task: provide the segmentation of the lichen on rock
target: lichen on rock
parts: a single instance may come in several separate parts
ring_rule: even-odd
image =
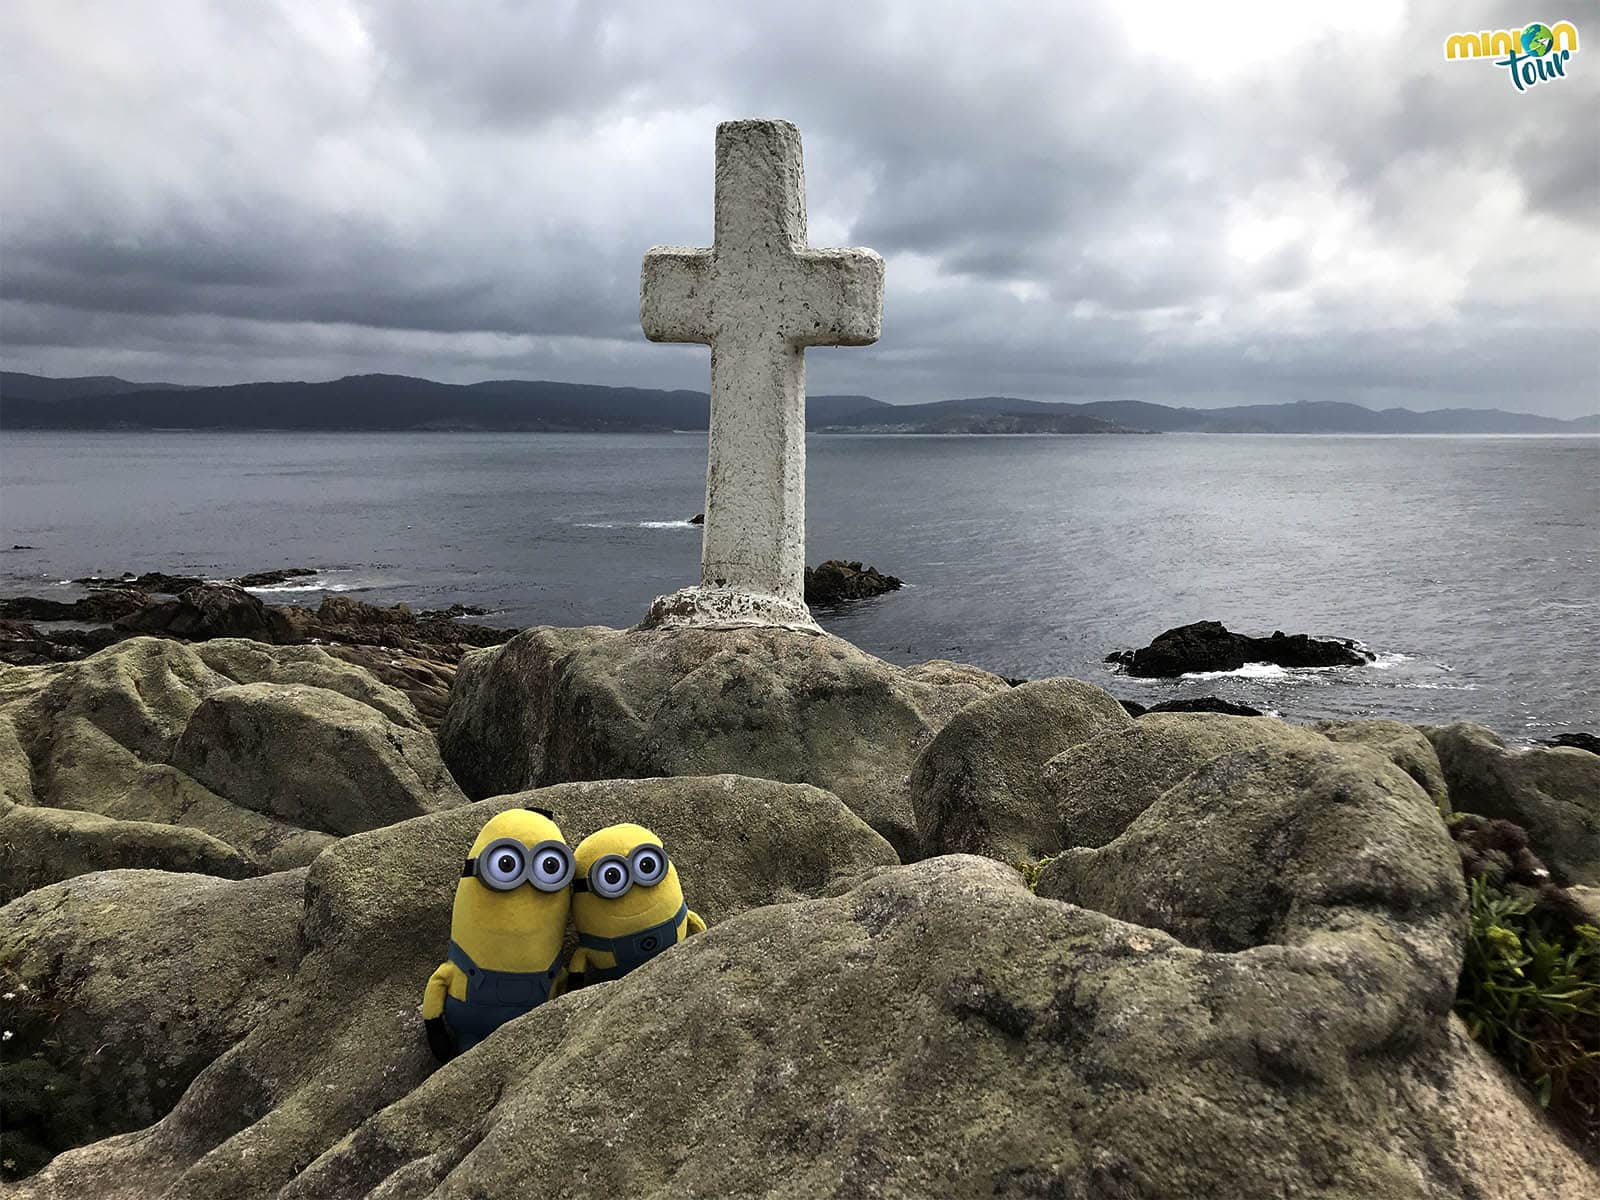
[[[925,671],[895,667],[837,638],[781,629],[559,630],[540,627],[525,631],[504,646],[470,653],[460,666],[440,742],[445,761],[470,798],[573,780],[705,774],[729,772],[822,787],[833,792],[908,858],[920,847],[907,781],[913,759],[962,705],[1009,688],[998,675],[941,664]]]
[[[76,662],[36,667],[0,666],[0,902],[83,872],[117,868],[166,869],[238,877],[307,864],[336,836],[464,802],[409,700],[362,670],[314,648],[223,639],[192,646],[168,639],[136,637]]]

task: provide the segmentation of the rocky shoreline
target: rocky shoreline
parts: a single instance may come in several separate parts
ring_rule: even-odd
[[[466,620],[488,615],[482,608],[459,604],[440,610],[414,610],[408,605],[377,606],[336,594],[325,594],[318,607],[267,604],[247,590],[317,577],[314,568],[294,567],[254,572],[226,581],[156,571],[72,580],[88,594],[71,602],[35,597],[0,598],[0,664],[29,665],[74,661],[134,636],[149,635],[199,642],[217,638],[245,638],[274,645],[320,645],[340,659],[362,667],[409,696],[430,729],[441,724],[454,669],[468,649],[502,644],[518,632]],[[903,581],[857,562],[830,560],[805,571],[806,600],[812,605],[835,607],[898,590]]]
[[[1419,727],[1383,720],[1292,722],[1220,711],[1132,711],[1096,684],[1062,677],[1021,682],[947,660],[895,667],[834,636],[775,630],[490,629],[463,610],[419,612],[329,596],[316,609],[277,609],[236,586],[168,578],[94,590],[121,611],[107,647],[0,669],[0,1017],[11,1035],[0,1077],[8,1124],[6,1175],[19,1197],[517,1194],[530,1161],[583,1165],[567,1195],[778,1194],[1265,1197],[1293,1192],[1426,1197],[1588,1196],[1600,1181],[1587,1060],[1532,1063],[1488,1024],[1481,1003],[1509,946],[1562,945],[1584,971],[1582,931],[1600,922],[1600,757],[1574,745],[1515,750],[1478,725]],[[550,809],[570,839],[627,818],[659,832],[709,929],[630,975],[541,1006],[444,1068],[429,1056],[416,1005],[445,937],[463,850],[490,814],[515,805]]]

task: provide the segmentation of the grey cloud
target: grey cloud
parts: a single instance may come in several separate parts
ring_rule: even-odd
[[[0,150],[12,180],[0,233],[0,356],[8,368],[205,382],[387,370],[458,380],[512,375],[703,388],[705,352],[646,345],[637,327],[637,267],[645,246],[709,238],[712,126],[729,116],[786,115],[806,133],[813,231],[874,246],[890,258],[884,341],[871,349],[811,354],[811,388],[911,400],[994,393],[1077,399],[1109,394],[1196,404],[1329,397],[1421,407],[1502,405],[1569,416],[1596,409],[1596,257],[1600,252],[1600,143],[1580,132],[1600,93],[1600,40],[1575,58],[1568,78],[1519,96],[1489,64],[1442,62],[1446,32],[1520,24],[1522,8],[1424,2],[1364,33],[1328,31],[1240,68],[1175,59],[1155,20],[1139,36],[1103,5],[815,4],[802,22],[778,5],[292,1],[276,7],[170,3],[136,12],[61,4],[0,11]]]

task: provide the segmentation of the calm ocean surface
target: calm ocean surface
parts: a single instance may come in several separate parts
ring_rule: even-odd
[[[1012,676],[1076,675],[1147,703],[1177,695],[1216,693],[1296,717],[1386,714],[1413,721],[1480,720],[1517,739],[1600,724],[1600,438],[1156,435],[1076,437],[812,436],[809,446],[809,559],[858,558],[907,580],[906,590],[820,619],[828,629],[895,663],[954,657]],[[705,435],[10,433],[0,439],[0,544],[36,547],[0,553],[0,591],[71,597],[70,577],[159,569],[221,577],[279,566],[320,567],[316,590],[262,592],[268,601],[316,603],[324,586],[377,602],[440,608],[456,600],[493,609],[489,624],[632,624],[654,596],[697,579],[699,530],[682,522],[702,507]],[[1114,676],[1101,660],[1110,649],[1141,645],[1166,628],[1205,618],[1254,634],[1281,630],[1357,637],[1382,656],[1372,668],[1285,673],[1263,668],[1221,678],[1152,683]]]

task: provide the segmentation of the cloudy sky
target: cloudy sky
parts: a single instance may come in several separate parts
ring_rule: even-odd
[[[810,389],[912,401],[995,393],[1050,399],[1138,398],[1194,405],[1333,397],[1372,405],[1500,407],[1568,416],[1600,410],[1600,13],[1451,1],[1025,4],[853,0],[847,4],[283,0],[273,3],[7,1],[0,10],[0,361],[7,369],[200,383],[396,372],[461,382],[508,377],[705,388],[707,351],[645,343],[637,322],[638,261],[650,244],[709,242],[714,123],[734,117],[785,116],[803,129],[813,245],[868,244],[889,260],[883,340],[872,348],[810,351]],[[1503,67],[1442,60],[1447,33],[1572,18],[1584,40],[1565,77],[1518,94]]]

